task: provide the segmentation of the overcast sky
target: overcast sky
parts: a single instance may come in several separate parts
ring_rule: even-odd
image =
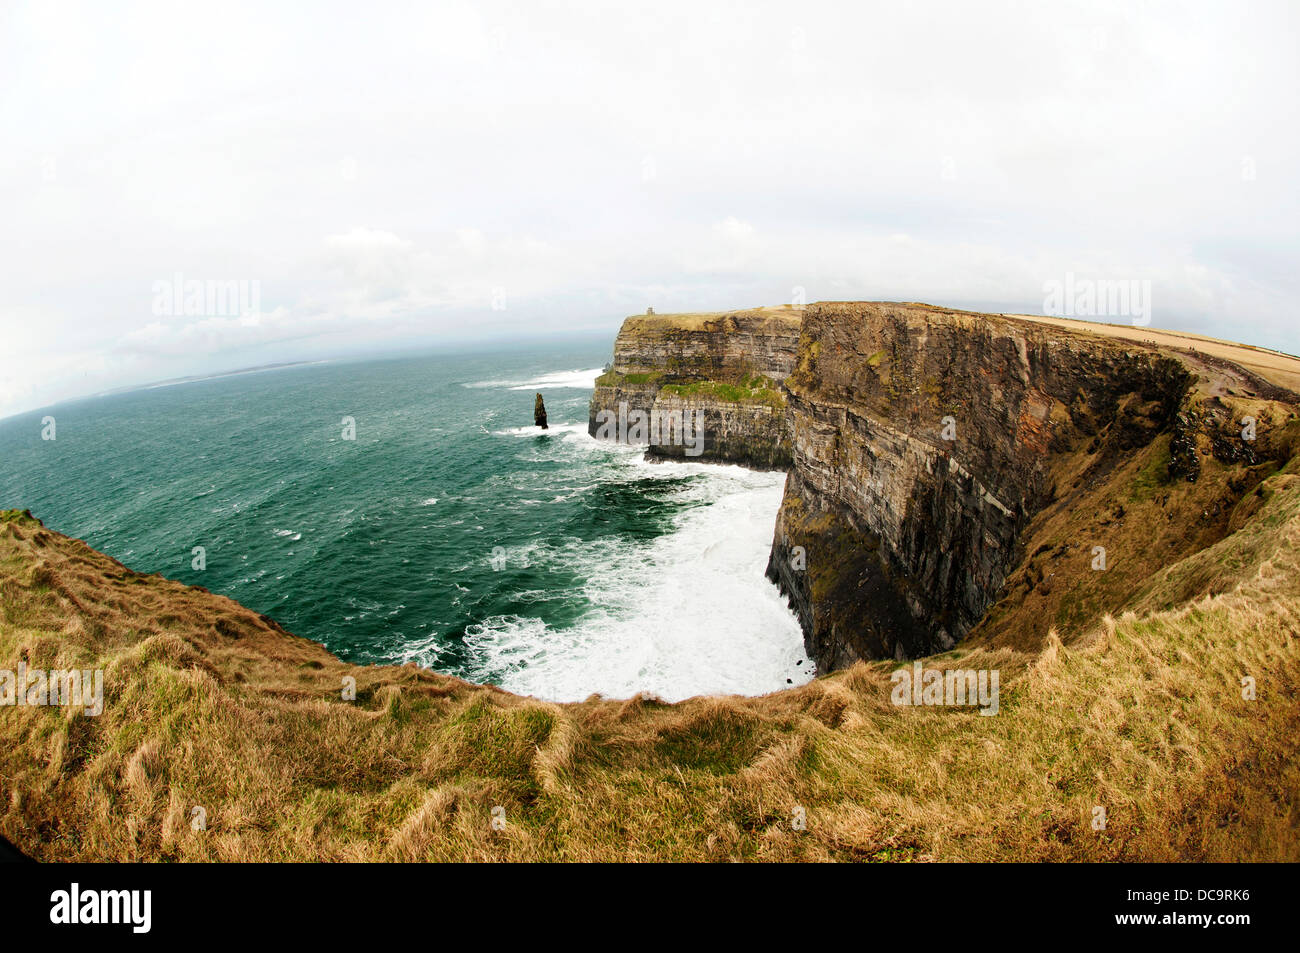
[[[61,3],[4,3],[0,17],[0,325],[4,340],[0,416],[123,385],[265,363],[589,329],[613,330],[630,312],[721,309],[787,302],[802,287],[808,299],[920,300],[987,310],[1043,311],[1045,283],[1062,278],[1151,281],[1153,323],[1299,352],[1300,15],[1290,3],[805,2],[505,3]],[[188,313],[157,298],[180,274],[183,281],[242,281],[258,291],[257,312]]]

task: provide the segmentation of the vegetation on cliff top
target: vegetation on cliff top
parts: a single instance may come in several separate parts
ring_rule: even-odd
[[[640,331],[682,330],[691,331],[720,329],[722,322],[729,318],[740,318],[759,322],[774,328],[783,327],[797,329],[802,313],[792,305],[777,305],[730,311],[708,312],[691,312],[637,315],[626,318],[620,333],[635,334]]]
[[[1050,636],[1045,648],[974,647],[938,656],[929,666],[1001,669],[1001,713],[983,718],[972,709],[900,708],[890,704],[889,663],[858,664],[802,687],[766,697],[695,699],[672,706],[646,698],[555,706],[415,668],[350,666],[223,597],[154,576],[142,576],[12,510],[0,522],[0,667],[105,668],[105,709],[97,719],[70,708],[11,707],[0,710],[0,832],[38,859],[103,860],[399,859],[412,860],[828,859],[923,860],[1300,859],[1293,801],[1300,784],[1300,709],[1293,688],[1300,673],[1300,475],[1295,462],[1264,480],[1254,514],[1223,540],[1155,574],[1135,611],[1102,617],[1071,645]],[[356,678],[356,701],[341,699],[343,677]],[[1256,700],[1242,698],[1245,675],[1259,686]],[[206,811],[206,830],[191,826],[194,806]],[[1097,805],[1106,809],[1106,830],[1091,827]],[[505,829],[491,826],[494,807],[504,808]],[[791,824],[797,808],[807,817],[805,831]]]

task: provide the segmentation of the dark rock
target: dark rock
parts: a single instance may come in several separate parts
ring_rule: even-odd
[[[1169,476],[1175,479],[1183,479],[1195,483],[1200,473],[1200,462],[1197,454],[1196,433],[1198,423],[1196,413],[1179,413],[1175,419],[1170,446],[1170,459],[1168,467]]]
[[[536,425],[543,429],[548,429],[547,416],[542,395],[538,392],[535,399],[534,416],[534,421]]]
[[[1163,354],[1004,318],[915,305],[877,303],[820,303],[806,308],[794,372],[785,381],[794,460],[778,518],[767,573],[787,595],[804,628],[806,649],[820,672],[843,668],[859,658],[914,658],[949,649],[979,622],[1022,557],[1021,533],[1056,494],[1057,462],[1091,450],[1082,481],[1095,483],[1172,425],[1192,377],[1180,361]]]

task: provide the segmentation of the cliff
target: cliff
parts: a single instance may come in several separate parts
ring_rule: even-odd
[[[1149,574],[1225,536],[1232,507],[1296,450],[1295,397],[1228,362],[1019,319],[913,305],[826,303],[806,311],[796,369],[786,380],[795,457],[777,524],[768,573],[790,597],[804,627],[808,651],[823,669],[841,667],[858,658],[913,658],[945,651],[977,628],[997,603],[998,627],[988,637],[1040,644],[1053,626],[1065,633],[1105,611],[1120,611]],[[1243,440],[1240,422],[1247,415],[1257,420],[1256,435]],[[1194,487],[1199,472],[1216,467],[1210,483]]]
[[[793,369],[800,322],[799,313],[787,307],[712,314],[648,315],[626,319],[616,339],[612,367],[597,381],[590,406],[589,432],[598,438],[627,440],[630,430],[622,423],[631,414],[696,416],[702,427],[702,447],[678,440],[646,441],[652,459],[688,459],[740,463],[760,469],[783,469],[791,463],[791,441],[781,383]],[[640,442],[633,432],[631,442]]]
[[[1051,629],[1076,635],[1100,613],[1121,611],[1154,572],[1219,540],[1229,531],[1233,511],[1264,477],[1291,458],[1300,430],[1296,395],[1243,366],[1264,363],[1292,381],[1300,362],[1238,346],[1161,332],[1161,344],[1136,329],[1095,330],[1085,323],[964,312],[918,304],[818,303],[799,312],[759,311],[720,315],[669,315],[629,319],[616,339],[614,367],[593,396],[591,416],[622,401],[632,406],[674,406],[684,391],[705,414],[707,459],[790,469],[767,572],[789,598],[804,628],[807,651],[823,672],[870,658],[916,658],[947,650],[966,637],[1041,646]],[[768,414],[718,382],[758,371],[781,393]],[[653,447],[656,457],[681,456],[680,448]],[[1257,422],[1249,439],[1241,436],[1245,417]]]

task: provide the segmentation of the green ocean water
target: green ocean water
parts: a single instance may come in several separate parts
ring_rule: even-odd
[[[650,691],[670,700],[706,693],[762,693],[805,681],[813,675],[795,619],[763,573],[784,476],[702,464],[648,464],[639,449],[598,442],[585,433],[591,386],[610,349],[604,338],[537,349],[302,365],[158,386],[73,402],[0,420],[0,507],[30,509],[51,528],[83,539],[140,572],[157,572],[231,597],[354,663],[417,662],[439,671],[558,701]],[[544,433],[531,425],[534,393],[543,393],[552,427]],[[55,416],[56,440],[41,440],[44,415]],[[207,551],[203,571],[191,567],[196,545]],[[355,419],[355,440],[344,439],[344,417]]]

